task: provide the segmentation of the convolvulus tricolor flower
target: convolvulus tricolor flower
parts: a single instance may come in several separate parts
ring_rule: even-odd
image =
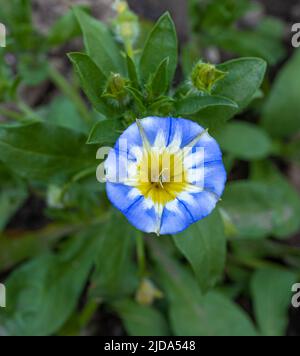
[[[222,154],[218,144],[203,128],[196,123],[185,119],[148,117],[133,124],[124,132],[109,155],[105,163],[107,174],[107,193],[112,204],[118,208],[136,228],[148,233],[165,234],[175,234],[184,230],[189,226],[209,215],[215,207],[223,192],[226,180],[226,174],[222,159]]]

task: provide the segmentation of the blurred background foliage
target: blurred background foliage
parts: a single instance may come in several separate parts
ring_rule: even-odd
[[[80,1],[0,0],[0,22],[7,26],[7,47],[0,49],[0,280],[7,288],[7,309],[0,309],[0,335],[269,335],[300,335],[300,311],[291,307],[292,285],[300,280],[300,135],[300,52],[291,46],[291,24],[300,18],[299,1],[202,0],[176,1],[128,1],[130,8],[123,1],[100,0]],[[187,117],[208,128],[221,145],[230,181],[219,208],[209,217],[178,236],[157,238],[146,237],[131,227],[121,215],[110,207],[105,195],[105,186],[95,180],[97,149],[102,145],[112,145],[123,130],[136,118],[148,115],[170,115]],[[191,72],[199,60],[217,65],[217,69],[227,74],[208,92],[202,92],[193,87]],[[177,38],[170,15],[161,16],[168,9],[175,21],[179,42],[179,57],[177,51]]]

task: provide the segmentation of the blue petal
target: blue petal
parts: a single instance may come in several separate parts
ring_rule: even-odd
[[[195,222],[193,217],[188,210],[183,202],[178,201],[180,200],[175,200],[175,201],[167,205],[163,211],[161,227],[161,232],[160,230],[161,235],[174,234],[179,233],[183,231],[193,223]]]
[[[173,137],[171,139],[174,137],[177,131],[181,131],[182,133],[182,139],[181,148],[185,147],[186,146],[195,138],[203,132],[204,132],[204,128],[202,127],[198,124],[192,121],[180,118],[176,119],[173,119],[173,126],[172,133]]]
[[[209,192],[203,191],[204,192],[193,194],[182,193],[177,199],[181,201],[189,212],[195,222],[200,220],[206,217],[214,210],[219,199],[215,194]]]
[[[133,198],[130,198],[130,193],[132,193],[135,188],[130,187],[123,184],[117,184],[108,182],[106,186],[106,189],[108,197],[112,204],[119,210],[124,213],[139,199],[140,199],[141,195],[138,195]]]
[[[205,133],[198,142],[194,146],[192,151],[193,153],[197,151],[199,149],[204,149],[204,161],[207,162],[217,161],[222,160],[222,152],[219,145],[215,139],[211,137],[208,133]]]
[[[204,167],[204,189],[214,193],[215,194],[220,198],[222,195],[224,191],[227,178],[227,174],[222,161],[214,161],[216,162],[206,163]]]
[[[159,131],[165,133],[167,142],[171,124],[171,118],[148,117],[141,120],[141,123],[146,133],[148,139],[151,145],[153,145]],[[132,153],[132,148],[137,147],[143,147],[142,139],[137,125],[136,123],[133,123],[120,137],[116,144],[115,149],[121,152],[128,152]]]
[[[164,135],[166,144],[168,142],[170,133],[170,129],[172,128],[172,120],[174,120],[175,119],[167,118],[153,117],[149,117],[142,120],[141,121],[141,122],[146,134],[149,141],[152,146],[154,145],[156,138],[159,132],[162,132]]]
[[[157,216],[154,207],[150,208],[146,206],[144,197],[140,197],[128,210],[124,213],[129,222],[138,229],[146,233],[152,233],[156,232],[157,228]]]

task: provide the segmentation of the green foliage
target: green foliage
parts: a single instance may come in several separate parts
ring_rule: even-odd
[[[168,336],[170,333],[169,328],[167,322],[164,317],[159,311],[152,307],[140,305],[130,300],[124,300],[114,304],[114,308],[118,313],[122,319],[124,323],[126,330],[130,336]]]
[[[177,37],[176,33],[175,26],[169,14],[167,13],[161,17],[151,32],[147,40],[141,56],[140,63],[140,70],[141,78],[146,82],[150,75],[154,74],[156,70],[163,60],[167,58],[169,59],[168,68],[168,74],[167,78],[168,82],[172,81],[177,65],[177,45]]]
[[[263,125],[275,138],[284,138],[292,135],[300,130],[299,115],[300,106],[299,101],[299,96],[300,86],[298,76],[294,74],[298,71],[300,63],[300,52],[298,49],[294,55],[281,72],[278,77],[265,105],[263,115]]]
[[[292,238],[300,231],[300,198],[287,173],[300,163],[299,126],[299,51],[295,50],[293,55],[276,75],[274,84],[266,66],[278,64],[286,55],[282,41],[284,25],[280,19],[264,16],[257,25],[246,25],[249,12],[263,9],[247,0],[189,0],[190,42],[185,45],[180,59],[176,28],[169,13],[163,14],[155,24],[142,22],[122,0],[115,7],[116,17],[105,24],[95,18],[87,6],[75,6],[59,17],[47,31],[41,32],[33,20],[31,0],[0,0],[0,21],[8,27],[7,48],[0,48],[0,283],[6,283],[8,307],[0,310],[0,335],[76,335],[94,333],[89,326],[104,310],[119,317],[124,334],[136,336],[223,336],[286,335],[292,285],[299,279],[300,253]],[[117,139],[135,120],[146,116],[183,117],[199,123],[219,142],[224,155],[229,181],[219,206],[211,215],[178,235],[161,238],[142,235],[109,203],[105,193],[105,185],[96,181],[97,149],[106,146],[113,147]],[[210,64],[209,55],[212,45],[220,60]],[[84,49],[78,52],[77,37],[83,37]],[[253,313],[247,308],[240,308],[246,305],[253,305]],[[61,63],[62,74],[56,68],[56,63]],[[66,47],[71,53],[61,56]],[[243,57],[233,59],[230,54]]]
[[[268,237],[273,235],[279,238],[287,238],[299,229],[299,224],[300,201],[298,195],[290,185],[282,178],[278,177],[269,181],[258,182],[248,181],[241,181],[229,183],[222,200],[222,206],[237,229],[239,237],[256,239]]]
[[[79,297],[83,290],[85,282],[93,263],[93,255],[95,255],[98,236],[93,231],[93,234],[85,234],[77,236],[70,240],[58,254],[50,254],[42,255],[22,266],[13,273],[7,281],[8,297],[10,301],[8,308],[0,312],[1,325],[8,335],[19,336],[26,336],[35,335],[39,336],[50,335],[59,329],[75,309]]]
[[[214,46],[221,49],[239,56],[257,56],[266,60],[269,64],[274,65],[278,63],[285,55],[285,50],[282,41],[285,31],[283,22],[278,19],[271,17],[267,17],[261,18],[258,13],[264,10],[260,4],[251,2],[250,0],[209,0],[201,2],[189,0],[190,9],[190,13],[192,21],[192,29],[194,40],[198,42],[202,48]],[[252,20],[249,25],[245,19],[249,13],[257,17],[256,23]]]
[[[124,62],[121,55],[120,51],[113,38],[109,31],[104,24],[98,21],[91,17],[85,12],[78,8],[74,8],[74,11],[79,24],[83,33],[85,46],[87,53],[101,70],[106,73],[114,72],[112,73],[124,72]]]
[[[1,160],[5,164],[18,175],[29,180],[36,180],[44,182],[58,182],[65,181],[77,173],[85,169],[95,165],[95,155],[93,150],[85,146],[85,137],[74,131],[64,128],[46,123],[38,122],[31,123],[12,125],[4,125],[0,126],[0,138]]]
[[[223,224],[219,213],[215,212],[208,218],[195,224],[189,229],[181,234],[173,237],[175,243],[178,248],[189,261],[191,264],[201,288],[205,292],[212,288],[221,280],[224,269],[226,256],[226,242]]]
[[[6,167],[0,164],[0,181],[1,185],[0,196],[0,232],[4,229],[12,217],[25,201],[28,196],[26,186],[20,180],[15,178],[6,168]]]
[[[172,328],[175,334],[181,336],[243,336],[241,335],[254,336],[256,332],[254,327],[245,313],[228,299],[219,293],[214,291],[203,296],[195,280],[187,270],[186,270],[162,251],[162,247],[157,243],[151,242],[152,250],[157,267],[157,273],[169,301],[169,315],[171,322]]]
[[[92,277],[92,286],[93,284],[92,294],[98,298],[103,298],[110,301],[132,294],[136,290],[138,282],[136,268],[132,261],[135,241],[140,233],[135,230],[129,225],[123,216],[113,215],[103,232],[102,240],[99,243],[99,252],[96,256],[96,266],[95,271]]]
[[[226,152],[237,158],[249,161],[254,160],[262,159],[268,157],[272,152],[272,142],[264,130],[252,124],[244,122],[235,121],[225,126],[226,127],[216,134],[216,137],[221,146],[222,149]]]
[[[264,269],[257,270],[252,279],[251,284],[251,291],[253,298],[255,312],[261,332],[265,336],[281,336],[284,334],[288,324],[287,312],[290,305],[291,297],[291,286],[297,282],[297,275],[294,273],[283,269],[271,268],[266,268]]]

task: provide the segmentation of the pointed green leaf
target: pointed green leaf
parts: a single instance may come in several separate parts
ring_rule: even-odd
[[[132,58],[131,57],[127,55],[127,65],[128,75],[131,82],[131,86],[136,89],[138,89],[140,88],[138,75],[136,65]]]
[[[212,94],[218,96],[225,97],[238,104],[238,108],[228,107],[209,107],[201,111],[201,123],[206,126],[213,129],[218,126],[220,122],[224,122],[230,119],[243,110],[252,102],[258,89],[260,88],[264,78],[267,66],[264,60],[256,58],[243,58],[241,59],[233,60],[217,66],[217,68],[224,72],[228,73],[224,79],[216,84],[215,88],[212,90]],[[199,115],[195,118],[199,120]]]
[[[165,58],[161,63],[157,69],[157,70],[150,82],[149,88],[150,88],[151,93],[154,97],[158,97],[165,94],[167,92],[169,85],[168,78],[168,74],[169,58]]]
[[[123,129],[122,126],[121,121],[117,120],[111,120],[104,120],[97,123],[95,125],[92,130],[90,134],[87,142],[88,144],[107,145],[111,145],[115,144],[115,143],[121,134]]]
[[[88,55],[81,53],[70,53],[68,56],[73,64],[81,82],[82,87],[86,95],[89,99],[94,108],[99,112],[109,117],[111,114],[111,109],[107,106],[102,97],[103,92],[105,88],[107,82],[107,78],[104,74],[96,65]]]
[[[198,95],[193,96],[189,96],[183,99],[179,100],[176,104],[176,110],[179,115],[190,115],[198,113],[202,110],[210,107],[214,108],[215,107],[227,108],[226,107],[236,110],[239,106],[233,101],[224,97],[216,96],[210,96],[206,95],[202,96]]]
[[[124,61],[121,55],[121,53],[113,37],[103,23],[93,18],[77,6],[74,10],[76,17],[80,25],[84,37],[84,41],[87,53],[101,70],[108,76],[111,72],[125,74]]]
[[[178,44],[176,31],[175,26],[171,17],[169,13],[166,13],[160,18],[152,30],[146,43],[141,57],[140,64],[140,68],[141,76],[145,84],[148,81],[149,77],[155,73],[158,67],[165,58],[169,58],[168,75],[168,83],[172,82],[176,69],[177,65],[178,49]]]

